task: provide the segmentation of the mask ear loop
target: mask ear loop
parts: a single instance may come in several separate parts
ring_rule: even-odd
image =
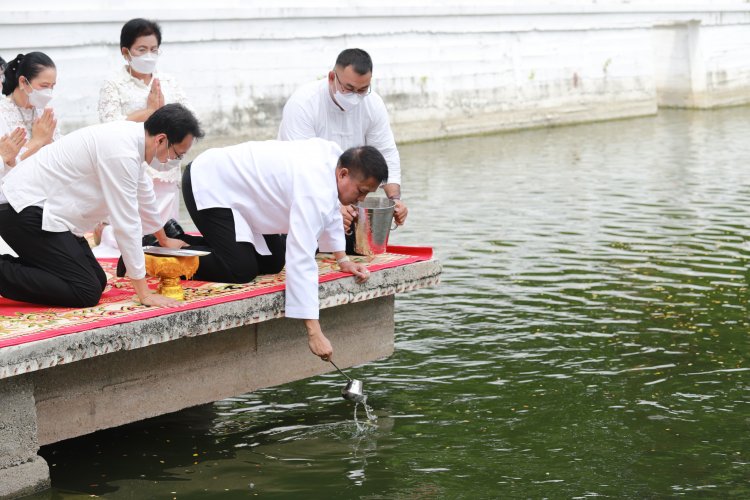
[[[131,77],[133,77],[132,72],[132,59],[133,57],[131,52],[130,52],[129,48],[126,48],[128,55],[130,58],[131,59],[126,59],[128,64],[128,71]]]
[[[21,75],[19,78],[19,85],[21,82],[20,78],[22,78],[26,81],[25,85],[29,85],[27,86],[31,87],[31,92],[27,91],[25,87],[26,86],[22,87],[22,89],[26,94],[27,96],[30,95],[33,90],[34,90],[30,83],[30,82],[25,76]]]

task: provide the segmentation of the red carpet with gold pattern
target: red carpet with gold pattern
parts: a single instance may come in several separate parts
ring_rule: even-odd
[[[115,273],[116,262],[113,258],[99,261],[110,279],[100,302],[96,307],[79,309],[42,306],[14,301],[0,297],[0,348],[11,346],[71,333],[173,313],[174,309],[157,308],[144,306],[134,300],[135,295],[128,278],[116,278]],[[249,284],[228,284],[197,281],[183,281],[187,300],[180,310],[192,309],[284,290],[285,275],[283,271],[275,275],[261,275]],[[420,247],[388,247],[388,253],[375,256],[371,259],[363,257],[351,257],[355,261],[367,263],[369,269],[375,271],[430,259],[433,249]],[[318,254],[319,282],[351,277],[351,275],[340,272],[331,254]],[[149,286],[155,289],[159,279],[149,277]]]

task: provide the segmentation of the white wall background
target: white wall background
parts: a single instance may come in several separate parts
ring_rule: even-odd
[[[101,81],[123,62],[118,50],[121,24],[133,17],[153,18],[162,24],[163,40],[159,69],[177,76],[211,135],[242,135],[260,138],[274,137],[284,101],[302,83],[324,76],[342,48],[361,47],[372,54],[375,66],[373,86],[386,99],[398,140],[410,140],[541,125],[566,123],[655,113],[657,104],[706,107],[750,102],[750,3],[742,0],[682,2],[668,0],[640,1],[444,1],[292,1],[188,0],[175,1],[111,0],[76,1],[36,0],[26,6],[10,0],[0,0],[0,54],[7,60],[22,52],[41,50],[51,56],[58,66],[58,83],[53,104],[65,131],[99,121],[96,108]]]

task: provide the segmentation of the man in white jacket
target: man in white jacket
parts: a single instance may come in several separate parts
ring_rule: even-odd
[[[151,181],[146,174],[144,165],[156,158],[163,163],[183,156],[203,133],[194,115],[180,104],[170,104],[159,109],[144,123],[122,121],[90,126],[71,133],[49,145],[19,164],[3,179],[2,190],[8,202],[0,204],[0,235],[20,257],[0,255],[0,295],[10,299],[41,304],[72,307],[90,307],[97,304],[106,285],[106,276],[83,236],[103,220],[109,220],[136,293],[142,305],[175,306],[180,302],[150,292],[145,279],[145,261],[141,243],[142,234],[154,234],[162,246],[178,248],[186,245],[183,241],[167,238],[163,229],[164,222],[159,215]]]
[[[317,137],[335,142],[343,149],[366,145],[372,146],[382,153],[387,162],[389,174],[387,183],[382,187],[387,197],[395,201],[394,220],[399,225],[403,224],[408,214],[407,206],[401,199],[401,177],[400,158],[390,126],[387,110],[381,97],[372,90],[371,83],[373,66],[371,58],[366,51],[354,48],[342,51],[338,56],[334,67],[328,74],[327,78],[304,85],[291,96],[284,107],[278,136],[278,140],[299,140]],[[357,212],[353,206],[342,205],[341,210],[347,232]]]
[[[251,281],[259,274],[279,273],[286,264],[286,317],[304,319],[311,351],[325,360],[330,359],[333,351],[319,324],[318,267],[315,258],[316,250],[333,253],[341,270],[355,275],[361,283],[370,276],[365,265],[352,263],[346,256],[343,223],[338,203],[349,204],[362,200],[388,178],[388,168],[384,158],[375,148],[367,146],[352,148],[343,153],[336,143],[320,139],[310,139],[303,141],[277,141],[249,142],[222,148],[210,149],[200,154],[184,171],[182,184],[184,203],[203,239],[182,236],[192,244],[208,247],[212,253],[201,258],[195,279],[220,282],[243,283]]]

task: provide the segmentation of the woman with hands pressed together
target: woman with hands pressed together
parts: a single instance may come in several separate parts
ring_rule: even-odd
[[[100,91],[98,107],[99,116],[102,123],[120,120],[144,122],[158,109],[169,103],[179,103],[192,111],[184,93],[175,80],[167,74],[157,71],[157,65],[161,51],[162,34],[159,23],[136,17],[123,25],[120,36],[120,52],[126,63],[118,68],[104,83]],[[167,223],[164,228],[169,237],[178,237],[183,233],[177,221],[179,214],[179,193],[181,178],[181,158],[175,158],[163,163],[155,159],[147,166],[146,171],[153,181],[159,212]]]
[[[8,63],[0,58],[0,83],[5,97],[0,98],[0,158],[2,162],[0,170],[0,180],[19,163],[60,137],[53,110],[46,107],[51,99],[57,75],[54,63],[46,54],[39,52],[32,52],[25,55],[20,54]],[[14,253],[0,237],[0,253]],[[6,201],[0,189],[0,204]]]
[[[11,131],[7,129],[7,124],[0,120],[0,159],[2,162],[2,170],[0,170],[0,179],[4,174],[6,168],[12,168],[15,164],[16,159],[26,141],[25,139],[26,133],[23,127],[17,127]],[[5,70],[8,63],[0,56],[0,89],[5,81]]]
[[[9,139],[2,141],[3,170],[14,167],[16,163],[28,158],[44,146],[60,138],[54,111],[47,106],[53,95],[53,90],[56,84],[57,73],[55,65],[49,56],[41,52],[31,52],[25,55],[20,54],[8,63],[3,73],[2,93],[7,97],[0,99],[0,136],[8,135]],[[10,155],[17,148],[16,156]],[[17,130],[22,128],[24,135]]]

